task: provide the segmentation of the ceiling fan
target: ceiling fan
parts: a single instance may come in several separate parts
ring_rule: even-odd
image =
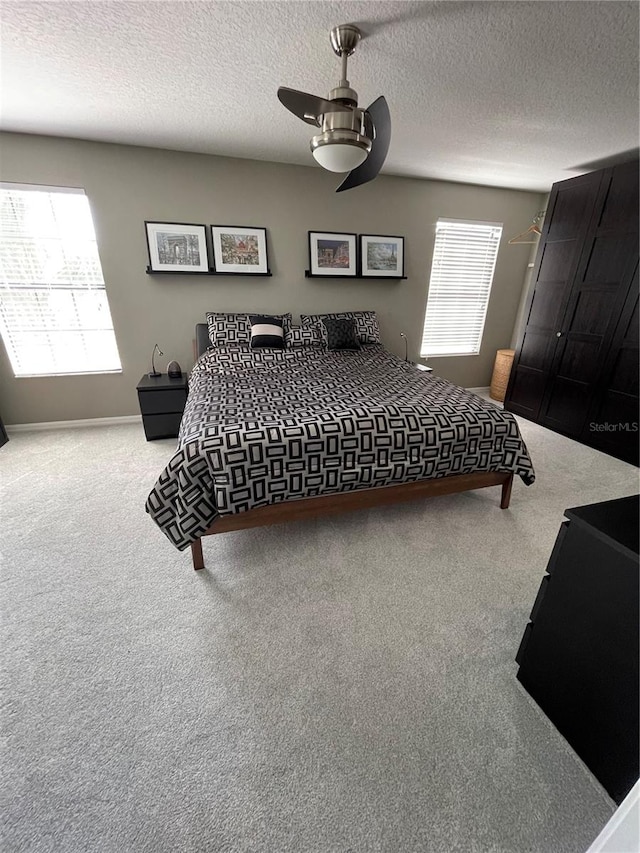
[[[357,93],[351,88],[347,75],[347,61],[363,35],[356,25],[344,24],[331,29],[330,39],[333,50],[342,60],[342,73],[338,86],[330,91],[328,99],[285,87],[278,88],[278,98],[287,109],[302,120],[321,129],[320,133],[312,137],[310,145],[313,156],[322,167],[333,172],[350,172],[336,191],[340,192],[367,183],[377,176],[386,158],[391,136],[391,124],[388,106],[384,97],[380,96],[365,110],[357,106]]]

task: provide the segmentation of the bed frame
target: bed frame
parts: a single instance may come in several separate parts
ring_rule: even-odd
[[[423,480],[411,483],[361,490],[281,502],[264,507],[230,515],[221,516],[204,532],[203,536],[306,519],[316,517],[440,495],[452,494],[497,485],[502,487],[500,508],[508,509],[514,475],[509,473],[481,472],[477,473],[450,476],[433,480]],[[193,568],[199,570],[204,568],[202,539],[198,538],[191,545]]]
[[[452,494],[493,486],[502,486],[500,508],[505,509],[509,506],[514,474],[505,472],[479,472],[382,487],[365,489],[281,502],[264,507],[230,515],[220,516],[201,536],[207,536],[221,533],[308,519],[317,517],[441,495]],[[199,357],[209,346],[207,324],[197,324],[194,345],[194,356]],[[193,568],[198,571],[204,568],[202,538],[198,538],[191,545]]]

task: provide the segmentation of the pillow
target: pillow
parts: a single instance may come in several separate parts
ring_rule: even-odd
[[[377,317],[375,311],[356,311],[352,312],[342,312],[327,314],[311,315],[301,314],[301,322],[303,326],[318,326],[323,339],[326,340],[323,324],[324,319],[354,319],[356,331],[358,339],[361,344],[375,344],[380,343],[380,332]]]
[[[290,333],[292,316],[290,312],[286,312],[288,313],[273,315],[269,315],[281,320],[283,324],[284,340],[286,347],[287,340]]]
[[[207,312],[207,321],[209,338],[213,347],[225,347],[239,344],[249,347],[251,342],[251,313],[237,313]],[[276,316],[283,321],[283,331],[286,340],[291,323],[291,313],[269,316]]]
[[[283,321],[281,318],[269,315],[251,315],[251,348],[265,348],[284,349],[285,345],[284,336]]]
[[[223,347],[240,344],[250,346],[250,320],[248,314],[238,313],[206,313],[209,338],[213,347]]]
[[[300,348],[310,346],[323,346],[323,340],[316,326],[306,326],[292,325],[289,330],[288,345],[292,348]]]
[[[327,318],[321,321],[326,331],[328,349],[333,351],[340,350],[360,350],[361,348],[357,337],[355,320],[352,318]]]

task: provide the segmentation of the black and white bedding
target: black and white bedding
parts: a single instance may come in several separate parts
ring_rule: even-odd
[[[356,351],[330,351],[319,346],[283,350],[253,349],[241,346],[212,349],[200,356],[190,376],[188,398],[178,440],[178,449],[149,494],[145,509],[175,546],[182,550],[204,533],[220,514],[237,513],[276,502],[474,472],[514,472],[528,485],[535,480],[533,467],[514,417],[489,402],[396,358],[377,343]]]

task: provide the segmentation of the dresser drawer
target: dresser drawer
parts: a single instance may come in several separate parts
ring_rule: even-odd
[[[150,440],[164,438],[177,437],[179,430],[182,414],[180,413],[171,413],[167,414],[143,415],[143,423],[146,439]]]
[[[149,415],[169,413],[182,413],[187,399],[187,393],[185,389],[158,389],[160,390],[142,391],[138,391],[140,410],[143,415],[149,414]]]

